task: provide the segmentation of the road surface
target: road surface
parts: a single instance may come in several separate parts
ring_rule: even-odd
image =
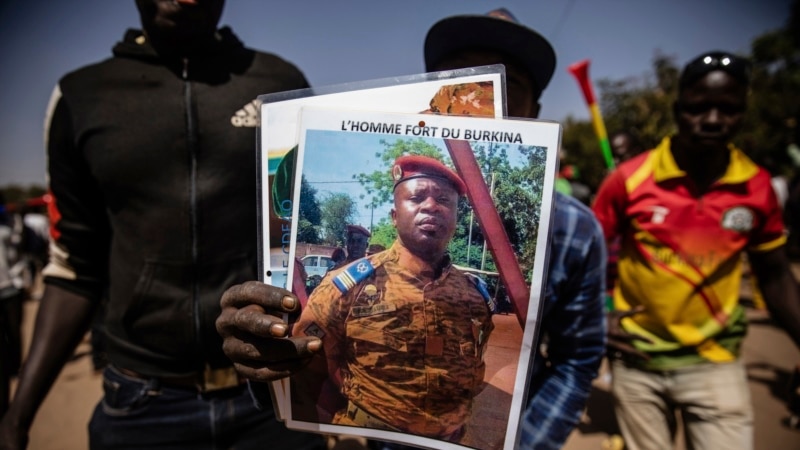
[[[743,357],[748,371],[749,383],[755,411],[755,449],[760,450],[800,450],[800,430],[789,429],[784,423],[788,415],[785,404],[788,382],[793,367],[800,362],[800,353],[785,333],[774,325],[765,311],[749,307],[748,314],[751,320],[751,327],[743,348]],[[38,413],[31,430],[29,450],[82,450],[87,448],[87,425],[93,409],[101,396],[101,375],[92,368],[89,341],[88,336],[79,346],[73,358],[65,367]],[[612,400],[608,391],[609,374],[605,369],[598,378],[582,422],[566,443],[564,450],[610,450],[608,438],[618,432],[612,409]],[[35,299],[25,303],[23,330],[26,349],[30,343],[32,326],[38,304]],[[743,283],[742,296],[745,301],[749,299],[749,283]],[[679,436],[675,450],[685,450]],[[800,266],[795,266],[796,273],[800,275]],[[498,333],[498,345],[502,334]]]

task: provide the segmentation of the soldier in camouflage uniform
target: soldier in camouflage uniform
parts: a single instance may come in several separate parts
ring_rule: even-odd
[[[337,269],[364,257],[368,248],[368,243],[371,236],[370,231],[360,225],[348,224],[346,227],[346,238],[345,242],[346,254],[346,258],[342,258],[342,260],[335,263],[332,269]]]
[[[371,234],[366,228],[358,225],[350,224],[346,226],[346,240],[345,244],[347,252],[347,257],[346,262],[349,263],[361,258],[365,256]]]
[[[482,387],[485,368],[483,353],[493,326],[488,294],[482,281],[453,267],[445,250],[455,230],[458,199],[466,190],[463,181],[452,171],[435,159],[419,156],[399,157],[393,168],[395,186],[392,219],[399,237],[389,249],[356,261],[336,271],[315,290],[294,329],[294,335],[316,336],[322,339],[324,352],[313,361],[310,369],[292,377],[294,412],[309,411],[295,403],[314,403],[318,410],[333,404],[338,408],[331,420],[335,424],[360,426],[399,431],[448,440],[459,440],[471,411],[472,400]],[[343,398],[337,403],[320,397],[324,385],[335,386]]]

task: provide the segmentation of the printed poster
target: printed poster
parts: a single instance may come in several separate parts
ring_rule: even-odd
[[[295,286],[287,285],[287,274],[289,266],[291,214],[292,210],[292,187],[294,183],[294,157],[286,157],[298,143],[298,117],[301,107],[314,105],[378,111],[492,116],[501,118],[505,113],[504,65],[489,66],[420,74],[270,94],[259,97],[261,118],[259,138],[259,236],[259,273],[263,282],[292,290],[304,302],[306,287],[301,284]],[[306,246],[295,261],[312,276],[309,283],[313,283],[327,272],[333,263],[331,251],[313,252],[313,248]],[[277,418],[283,418],[284,405],[283,380],[271,383]]]
[[[515,449],[536,340],[547,254],[554,179],[561,129],[556,122],[373,112],[306,107],[302,108],[292,212],[290,259],[312,239],[334,245],[338,242],[326,234],[355,223],[369,231],[369,246],[376,250],[355,261],[335,266],[310,285],[306,271],[288,268],[289,283],[299,276],[309,290],[303,313],[293,325],[293,335],[314,335],[322,338],[324,350],[307,368],[288,379],[284,414],[287,426],[297,430],[352,435],[431,448]],[[315,210],[340,211],[315,225]],[[357,222],[367,209],[372,220]]]

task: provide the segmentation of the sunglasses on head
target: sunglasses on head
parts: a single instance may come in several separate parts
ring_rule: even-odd
[[[748,84],[750,75],[750,64],[747,59],[724,52],[709,52],[694,59],[685,66],[679,80],[679,87],[683,88],[713,71],[720,70],[725,72],[741,83]]]

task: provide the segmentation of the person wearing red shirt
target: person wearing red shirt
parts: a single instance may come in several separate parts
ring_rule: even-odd
[[[665,139],[654,149],[625,162],[604,181],[592,206],[608,240],[621,236],[618,266],[619,277],[613,293],[613,310],[608,317],[608,337],[617,417],[628,450],[672,448],[670,429],[675,425],[674,409],[680,409],[689,448],[753,449],[753,419],[745,370],[739,358],[747,320],[739,300],[742,252],[746,252],[774,319],[780,323],[800,347],[800,295],[785,252],[785,236],[780,207],[770,184],[770,175],[730,143],[743,121],[748,96],[749,62],[724,52],[709,52],[694,59],[682,70],[674,113],[679,132]]]

